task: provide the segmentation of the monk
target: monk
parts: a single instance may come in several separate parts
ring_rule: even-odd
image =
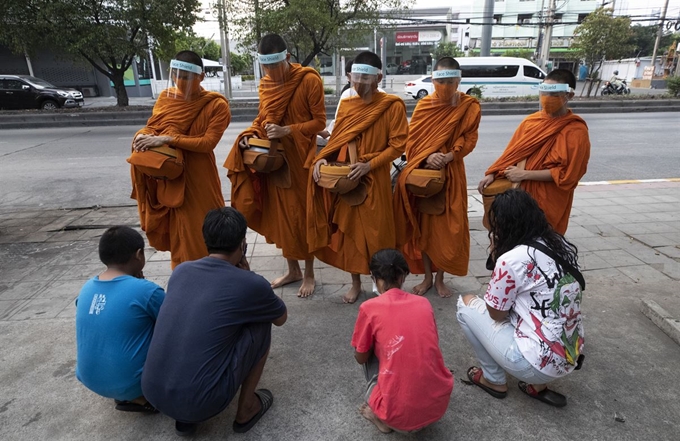
[[[181,51],[171,63],[171,81],[175,85],[161,92],[146,126],[137,132],[133,138],[132,149],[139,152],[164,145],[176,148],[178,159],[183,158],[183,172],[178,178],[171,180],[158,180],[142,173],[132,165],[132,198],[137,200],[141,227],[146,233],[150,245],[160,251],[170,251],[172,268],[185,261],[196,260],[208,255],[202,234],[204,216],[211,210],[225,205],[213,150],[217,145],[230,122],[231,116],[228,100],[221,94],[204,90],[200,84],[204,77],[202,58],[192,51]]]
[[[407,164],[399,175],[394,194],[394,202],[397,244],[403,249],[412,274],[425,274],[424,281],[412,289],[413,294],[424,295],[433,285],[432,267],[436,267],[435,289],[440,297],[449,297],[453,294],[444,282],[444,272],[464,277],[468,270],[470,241],[467,211],[467,183],[463,158],[473,151],[476,145],[481,114],[480,104],[476,99],[457,90],[461,80],[460,64],[452,57],[443,57],[436,63],[433,75],[434,94],[427,96],[419,101],[411,118],[406,149]],[[416,168],[445,170],[445,186],[439,193],[424,200],[409,193],[406,186],[406,178]]]
[[[378,91],[378,84],[382,79],[380,58],[372,52],[361,52],[355,59],[352,68],[352,86],[358,95],[341,100],[334,131],[327,145],[319,152],[314,160],[314,169],[309,181],[307,211],[307,241],[311,252],[322,261],[351,273],[352,284],[350,290],[343,296],[344,303],[354,303],[361,292],[360,274],[369,274],[370,257],[380,249],[396,247],[395,228],[393,214],[390,170],[392,161],[403,154],[408,133],[408,126],[404,102],[397,96]],[[350,166],[349,179],[359,181],[357,188],[346,195],[339,195],[319,186],[320,167],[331,162],[345,162],[350,150],[350,142],[355,144],[358,161]]]
[[[586,172],[590,153],[590,144],[587,125],[583,119],[573,113],[568,107],[569,100],[573,98],[576,80],[572,72],[564,69],[556,69],[548,74],[543,84],[539,86],[540,101],[542,110],[527,117],[519,126],[502,155],[489,167],[484,178],[479,182],[478,189],[480,193],[498,177],[504,176],[513,183],[517,183],[533,197],[545,213],[549,223],[557,233],[564,235],[567,229],[575,188]],[[526,165],[524,169],[515,165],[526,158]]]
[[[274,288],[302,280],[298,293],[299,298],[313,294],[315,286],[313,265],[314,257],[307,249],[306,234],[306,195],[309,170],[316,151],[316,134],[325,128],[326,115],[323,85],[320,75],[313,69],[291,62],[285,41],[279,35],[270,34],[263,37],[258,46],[258,58],[266,74],[261,80],[259,91],[260,106],[258,115],[250,127],[238,136],[224,164],[232,184],[231,195],[232,206],[244,214],[250,227],[265,237],[268,243],[272,243],[281,248],[288,267],[288,272],[270,284]],[[271,140],[278,139],[285,153],[286,164],[276,177],[271,174],[253,172],[243,161],[243,149],[248,148],[248,139],[252,137]],[[300,269],[299,260],[305,260],[304,276]]]

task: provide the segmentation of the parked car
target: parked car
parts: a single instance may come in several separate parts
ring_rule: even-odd
[[[545,73],[531,61],[523,58],[505,57],[462,57],[456,59],[460,64],[462,72],[462,78],[459,90],[466,93],[481,90],[482,97],[505,97],[538,95],[538,86],[545,77]],[[416,99],[422,98],[433,92],[433,86],[430,74],[405,83],[405,93]]]
[[[386,73],[389,75],[395,75],[397,74],[400,66],[394,63],[388,63],[386,66]]]
[[[83,106],[84,102],[83,96],[80,91],[73,89],[57,87],[44,80],[27,75],[0,75],[0,109],[32,109],[36,108],[47,109],[54,109],[62,107],[66,108]]]

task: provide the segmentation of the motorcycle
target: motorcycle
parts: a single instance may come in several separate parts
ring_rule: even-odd
[[[630,90],[625,79],[623,79],[622,84],[618,89],[609,81],[605,81],[602,87],[601,94],[602,96],[609,95],[625,95],[630,94]]]

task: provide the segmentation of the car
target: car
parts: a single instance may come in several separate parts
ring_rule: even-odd
[[[397,74],[400,66],[394,63],[388,63],[386,66],[386,73],[389,75],[395,75]]]
[[[84,105],[83,95],[80,91],[73,89],[58,87],[42,79],[27,75],[0,75],[0,109],[41,109],[50,110],[63,107],[65,108],[80,107]]]
[[[430,75],[425,75],[416,80],[409,81],[405,83],[405,93],[411,96],[415,99],[421,99],[433,92],[433,85],[432,80]]]

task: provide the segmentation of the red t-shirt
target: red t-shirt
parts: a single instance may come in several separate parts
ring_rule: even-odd
[[[453,387],[453,376],[445,365],[439,345],[437,328],[432,307],[427,299],[392,288],[379,297],[366,301],[360,306],[351,345],[359,352],[364,353],[373,349],[380,365],[378,381],[371,394],[368,404],[376,415],[389,426],[398,430],[409,431],[420,429],[440,419],[446,411]]]

